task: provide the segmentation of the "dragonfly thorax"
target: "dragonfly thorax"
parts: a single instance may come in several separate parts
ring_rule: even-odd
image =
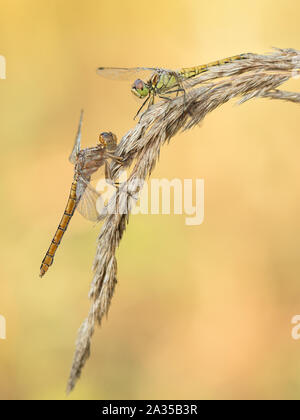
[[[155,85],[155,88],[158,93],[161,93],[166,92],[171,89],[177,86],[178,86],[178,81],[175,76],[175,72],[174,74],[170,74],[167,72],[162,72],[161,74],[157,75],[157,76],[153,81],[153,85]]]

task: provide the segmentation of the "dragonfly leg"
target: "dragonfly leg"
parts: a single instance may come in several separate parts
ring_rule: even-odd
[[[179,92],[182,91],[184,96],[184,111],[186,107],[186,93],[182,83],[182,81],[179,77],[177,73],[175,73],[175,78],[177,82],[178,87],[179,87],[176,92],[176,96],[178,96]]]
[[[165,120],[166,115],[168,112],[170,108],[170,104],[172,100],[172,98],[166,96],[158,95],[160,99],[162,99],[166,101],[168,101],[168,103],[169,103],[167,108],[165,112],[164,118]]]
[[[146,104],[150,98],[150,95],[149,95],[146,100],[145,100],[141,106],[138,110],[134,118],[135,119],[139,114]]]
[[[158,95],[159,98],[170,102],[172,101],[172,98],[166,96]]]
[[[119,187],[119,182],[114,181],[112,175],[108,161],[105,161],[105,176],[106,182],[118,189]]]
[[[109,158],[118,163],[121,164],[123,163],[123,158],[119,156],[117,156],[109,152],[106,152],[105,155],[105,157]]]
[[[176,93],[176,95],[177,97],[179,92],[183,92],[184,100],[184,110],[186,107],[186,92],[184,88],[180,88],[178,89],[165,92],[167,94]]]
[[[117,188],[119,188],[120,183],[118,181],[114,181],[112,175],[110,168],[110,166],[106,160],[105,163],[105,177],[108,183],[109,183]],[[110,158],[111,160],[116,162],[121,165],[123,164],[123,158],[119,156],[117,156],[108,152],[106,152],[105,157]]]
[[[148,108],[154,104],[155,96],[153,93],[150,98],[150,99],[149,103]]]
[[[178,93],[181,92],[185,92],[185,89],[184,88],[180,88],[175,90],[166,91],[165,94],[177,93],[176,97],[177,95],[178,97]]]
[[[119,212],[119,196],[117,193],[118,192],[120,191],[120,182],[116,181],[113,180],[111,172],[110,167],[107,161],[105,161],[105,177],[108,184],[112,185],[116,188],[117,192],[115,193],[116,200],[115,207],[115,214],[118,214]],[[130,191],[129,193],[128,189],[126,192],[129,197],[134,198],[134,197]],[[114,156],[112,156],[112,159],[117,158]]]

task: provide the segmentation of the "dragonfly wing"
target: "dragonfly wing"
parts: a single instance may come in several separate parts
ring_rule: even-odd
[[[77,185],[76,195],[77,197],[77,205],[76,209],[82,216],[91,221],[95,221],[99,220],[99,213],[97,210],[97,201],[101,196],[91,184],[82,177],[79,177]]]
[[[107,67],[99,67],[97,70],[97,74],[103,77],[116,80],[129,80],[133,79],[134,76],[141,73],[142,72],[157,72],[161,73],[164,69],[157,68],[139,67],[129,68]]]
[[[82,109],[80,116],[80,118],[77,132],[73,148],[71,155],[69,157],[69,161],[73,164],[75,165],[78,153],[79,153],[81,146],[81,131],[83,114],[83,110]]]

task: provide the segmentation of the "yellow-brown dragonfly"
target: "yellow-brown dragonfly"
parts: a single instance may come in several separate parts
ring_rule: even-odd
[[[69,196],[65,210],[51,243],[42,262],[40,269],[40,278],[44,275],[53,262],[55,254],[70,221],[74,213],[75,209],[86,218],[92,221],[99,221],[99,215],[96,205],[98,199],[100,195],[90,183],[91,177],[100,167],[105,166],[105,177],[111,184],[112,180],[109,167],[109,159],[122,163],[120,158],[114,155],[117,144],[117,138],[112,132],[104,132],[100,134],[98,146],[81,149],[81,131],[83,112],[81,112],[78,129],[73,149],[69,159],[71,163],[75,166],[74,171],[74,176]]]

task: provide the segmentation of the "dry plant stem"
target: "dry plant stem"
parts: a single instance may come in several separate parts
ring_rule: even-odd
[[[186,96],[184,101],[183,96],[176,98],[169,102],[159,102],[143,114],[138,124],[123,137],[115,154],[125,159],[122,167],[117,163],[112,163],[111,172],[116,180],[121,171],[135,161],[134,167],[127,181],[122,184],[109,204],[108,209],[112,208],[114,201],[118,203],[119,212],[115,214],[107,214],[99,236],[94,266],[94,275],[89,295],[91,302],[91,307],[88,316],[83,323],[78,333],[75,352],[67,388],[67,393],[73,389],[85,363],[90,354],[91,339],[94,331],[96,321],[100,324],[103,318],[108,312],[117,281],[117,262],[115,254],[128,223],[130,210],[138,196],[144,180],[150,175],[157,161],[162,145],[169,140],[181,130],[187,130],[200,123],[207,114],[231,99],[238,98],[238,103],[242,103],[250,99],[259,97],[284,100],[300,104],[300,94],[296,93],[277,90],[280,85],[292,77],[297,75],[297,67],[300,67],[300,51],[290,49],[276,50],[273,54],[265,55],[252,55],[247,59],[230,63],[218,68],[213,68],[207,72],[186,82]]]

